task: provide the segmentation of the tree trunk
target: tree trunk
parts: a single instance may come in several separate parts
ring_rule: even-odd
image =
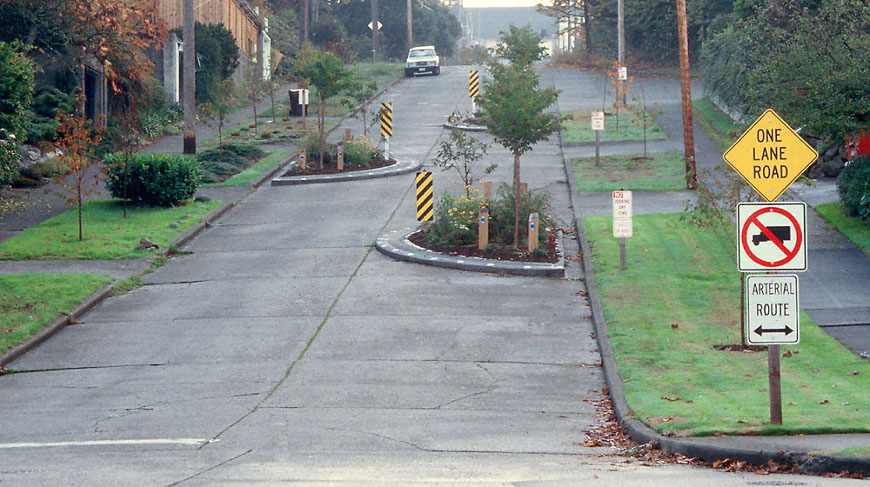
[[[79,241],[83,241],[82,218],[82,188],[81,190],[83,174],[77,174],[77,192],[78,214],[78,223],[79,237]]]
[[[319,97],[318,103],[319,105],[319,118],[318,122],[319,136],[319,169],[323,170],[324,162],[324,131],[325,107],[325,103],[322,97]]]
[[[589,20],[588,7],[587,2],[584,1],[582,4],[583,5],[584,31],[584,46],[587,53],[591,52],[591,42]]]
[[[514,241],[513,245],[515,250],[519,248],[519,243],[520,201],[521,194],[520,171],[520,152],[514,152],[514,188],[515,204]]]

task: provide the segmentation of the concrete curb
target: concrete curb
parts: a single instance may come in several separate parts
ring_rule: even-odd
[[[13,361],[40,344],[64,327],[74,322],[88,311],[111,295],[111,291],[114,283],[110,283],[88,297],[80,304],[67,314],[56,319],[44,327],[29,339],[0,354],[0,366],[4,366]]]
[[[487,132],[487,127],[478,125],[456,124],[456,125],[445,123],[442,126],[445,128],[465,131],[472,132]]]
[[[570,190],[570,198],[577,233],[583,257],[583,267],[587,292],[592,310],[592,317],[603,365],[605,378],[617,420],[627,431],[632,440],[640,444],[653,442],[665,452],[677,453],[709,462],[727,459],[737,460],[759,465],[764,465],[770,460],[783,464],[796,464],[800,471],[807,473],[841,472],[845,470],[870,476],[870,458],[854,457],[835,457],[823,455],[813,455],[803,452],[773,451],[743,447],[731,447],[698,443],[688,439],[666,437],[658,433],[633,417],[633,412],[625,399],[625,392],[609,338],[607,322],[604,317],[602,305],[595,281],[595,272],[590,258],[591,250],[575,197],[577,192],[566,161],[563,156],[563,163]]]
[[[376,242],[376,248],[380,253],[397,260],[440,267],[479,272],[540,277],[564,277],[565,267],[564,254],[561,243],[561,235],[557,242],[557,249],[559,253],[559,261],[555,264],[515,262],[474,257],[452,256],[419,247],[411,242],[408,238],[411,234],[416,233],[416,229],[406,228],[401,230],[390,232],[378,238]]]
[[[271,180],[271,186],[278,186],[340,182],[372,179],[395,176],[409,173],[418,170],[422,165],[422,161],[415,161],[398,161],[395,165],[369,170],[362,170],[343,173],[305,176],[300,176],[278,177]],[[295,161],[288,165],[288,169],[299,162]]]

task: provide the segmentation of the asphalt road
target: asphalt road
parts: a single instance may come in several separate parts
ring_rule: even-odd
[[[0,377],[0,485],[338,485],[631,485],[760,485],[757,475],[724,473],[684,466],[650,466],[618,455],[614,449],[583,447],[584,430],[597,421],[592,401],[600,398],[603,380],[582,282],[573,270],[567,279],[507,277],[463,272],[394,261],[372,250],[372,243],[382,232],[414,226],[412,176],[325,185],[261,187],[185,248],[193,254],[180,256],[144,279],[145,286],[109,300],[10,366],[21,373]],[[457,107],[467,111],[467,68],[447,67],[440,76],[404,80],[381,98],[394,104],[395,132],[391,148],[398,157],[430,159],[443,132],[441,122]],[[570,220],[569,197],[558,139],[542,143],[523,159],[523,180],[552,194],[557,215],[567,225]],[[777,475],[763,478],[765,485],[835,485],[841,480]],[[553,75],[577,89],[604,83],[599,75],[572,72]],[[495,179],[508,180],[512,164],[507,152],[493,148],[489,156],[501,164]],[[436,193],[453,184],[453,176],[436,171]],[[673,87],[663,82],[660,98],[671,99]]]

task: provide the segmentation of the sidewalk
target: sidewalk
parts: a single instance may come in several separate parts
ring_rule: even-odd
[[[594,280],[594,270],[588,260],[584,260],[591,302],[608,384],[618,418],[627,427],[632,438],[639,443],[655,441],[665,450],[713,461],[728,458],[763,464],[770,460],[800,463],[804,471],[817,473],[827,471],[849,470],[870,475],[870,458],[851,459],[820,456],[811,459],[807,454],[814,452],[835,451],[850,447],[870,445],[870,434],[786,436],[740,436],[667,439],[633,418],[624,397],[623,390],[606,332],[607,328]],[[823,221],[814,211],[809,211],[809,270],[801,274],[801,306],[824,329],[857,354],[866,354],[870,346],[870,274],[870,258]],[[612,210],[609,193],[576,191],[571,183],[575,219],[580,232],[584,255],[589,255],[590,250],[584,234],[582,218],[588,215],[610,215]],[[684,211],[684,201],[692,197],[692,192],[661,192],[635,191],[634,212],[639,213]],[[659,123],[668,135],[668,140],[650,144],[650,151],[682,151],[682,123],[679,104],[663,105]],[[696,125],[694,132],[698,172],[715,167],[721,160],[721,152],[715,143]],[[795,197],[811,205],[838,200],[831,181],[823,181],[815,188],[800,186],[791,191]],[[565,75],[557,74],[551,78],[564,95],[571,96],[573,83]],[[574,146],[562,148],[566,161],[571,157],[589,156],[594,147],[586,148]],[[621,149],[609,143],[602,150],[609,154],[637,152],[637,144],[627,144]],[[640,79],[635,84],[643,84],[648,80]]]

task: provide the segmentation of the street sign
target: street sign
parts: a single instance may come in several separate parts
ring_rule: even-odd
[[[469,95],[471,98],[475,98],[479,96],[479,70],[472,70],[469,74]]]
[[[627,71],[627,67],[619,67],[618,72],[618,80],[627,80],[628,78]]]
[[[416,209],[417,221],[428,222],[432,220],[434,215],[433,204],[433,173],[429,171],[421,171],[416,173]]]
[[[605,113],[602,111],[598,112],[592,112],[591,117],[591,130],[597,131],[601,131],[605,130]]]
[[[383,26],[383,24],[379,21],[378,20],[377,29],[380,30]],[[368,23],[368,27],[371,31],[373,28],[373,23],[371,22]]]
[[[753,274],[747,276],[745,282],[746,310],[746,327],[745,334],[748,344],[755,345],[772,345],[795,344],[799,343],[799,317],[798,276],[793,274]]]
[[[768,202],[774,201],[818,158],[818,153],[772,110],[768,108],[723,155],[723,159],[736,171]]]
[[[773,204],[763,203],[740,203],[737,208],[738,268],[741,272],[754,271],[805,271],[807,267],[806,238],[806,204],[801,202]]]
[[[380,133],[383,137],[388,138],[392,136],[393,130],[393,120],[392,103],[387,102],[381,103],[380,118]]]
[[[612,192],[613,229],[613,236],[616,238],[629,238],[633,236],[632,211],[632,191],[621,190]]]

